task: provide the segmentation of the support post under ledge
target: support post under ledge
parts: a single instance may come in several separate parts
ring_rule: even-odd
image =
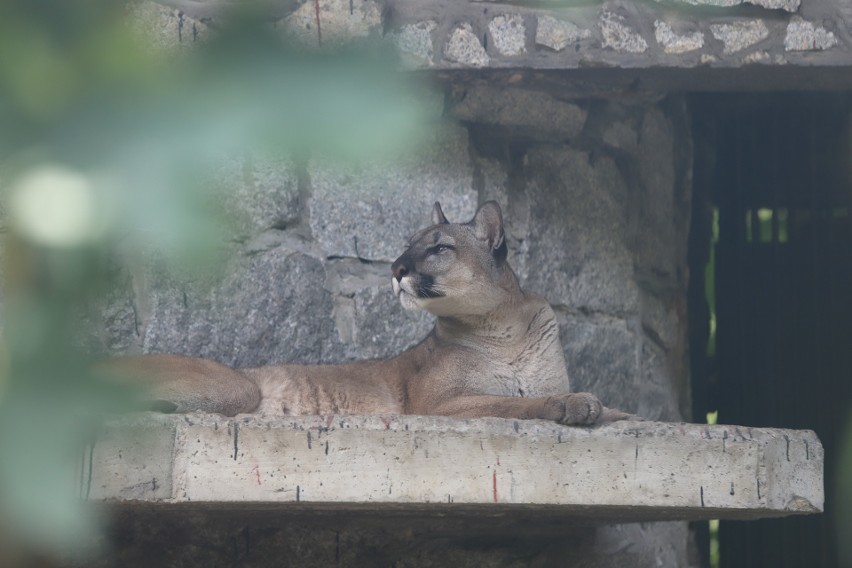
[[[822,512],[823,508],[823,448],[813,431],[719,425],[645,422],[622,422],[591,428],[564,427],[550,422],[495,419],[459,420],[439,417],[393,416],[225,417],[205,414],[165,415],[144,413],[110,419],[88,455],[84,456],[80,487],[84,498],[96,501],[116,501],[168,510],[196,505],[219,510],[272,509],[280,513],[321,511],[392,516],[405,513],[479,518],[529,512],[595,524],[640,521],[712,519],[750,519]]]

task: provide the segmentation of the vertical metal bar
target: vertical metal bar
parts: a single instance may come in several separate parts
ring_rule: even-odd
[[[744,217],[745,209],[744,191],[745,185],[746,144],[744,139],[748,130],[744,125],[747,114],[741,107],[736,125],[735,180],[734,186],[735,196],[736,235],[733,241],[736,257],[736,269],[731,276],[735,279],[736,292],[735,301],[736,309],[731,311],[736,319],[736,342],[732,344],[732,352],[738,359],[738,374],[736,378],[738,395],[737,408],[735,420],[739,423],[744,423],[744,409],[748,405],[746,383],[748,379],[747,354],[747,331],[745,327],[746,319],[743,313],[746,307],[744,286],[746,242]],[[740,548],[739,553],[745,556],[742,560],[748,565],[753,565],[752,550],[746,544],[754,534],[754,527],[748,526],[744,532],[740,534],[739,544]]]
[[[817,158],[819,150],[817,140],[818,135],[817,126],[818,115],[812,107],[808,113],[808,167],[809,197],[811,245],[811,288],[810,293],[812,305],[812,362],[815,376],[806,392],[810,395],[806,407],[812,409],[821,403],[819,394],[825,378],[821,353],[822,333],[820,318],[820,277],[821,261],[819,233],[825,218],[821,215],[820,190],[822,182]],[[825,537],[822,537],[822,543],[812,543],[819,546],[820,558],[816,559],[820,565],[825,565]],[[822,432],[824,419],[817,414],[811,427]],[[799,425],[809,417],[799,415]],[[822,194],[828,193],[823,189]]]
[[[736,270],[733,276],[736,282],[736,310],[731,311],[735,314],[736,322],[736,341],[733,355],[737,357],[739,375],[736,379],[738,395],[737,421],[742,421],[742,406],[745,394],[745,388],[744,383],[746,376],[745,360],[743,348],[746,336],[742,314],[744,297],[743,283],[744,265],[744,245],[746,241],[743,202],[744,158],[743,154],[745,149],[743,119],[736,121],[735,130],[736,134],[734,166],[735,217],[738,221],[736,225],[737,229],[733,243],[736,262]]]
[[[778,195],[783,190],[786,198],[786,186],[780,173],[782,156],[781,141],[781,109],[774,108],[771,115],[772,157],[771,205],[772,211],[772,255],[774,303],[773,301],[774,328],[775,334],[770,372],[770,376],[779,376],[781,365],[779,360],[782,350],[782,327],[783,323],[781,313],[783,309],[781,283],[786,281],[781,259],[780,220],[781,200]],[[770,389],[772,394],[773,420],[783,415],[780,400],[780,389]]]

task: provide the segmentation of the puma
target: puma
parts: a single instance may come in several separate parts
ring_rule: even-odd
[[[551,420],[562,424],[583,425],[637,417],[603,406],[592,393],[569,393],[569,382],[554,312],[544,299],[524,292],[508,262],[501,210],[496,202],[483,204],[470,222],[458,224],[448,222],[437,202],[432,210],[432,225],[411,237],[408,248],[392,265],[392,289],[405,309],[424,309],[438,317],[432,332],[420,343],[389,360],[372,360],[339,365],[276,365],[236,370],[209,360],[176,355],[147,355],[116,359],[106,364],[112,372],[144,381],[153,393],[155,408],[178,412],[203,411],[232,415],[246,413],[297,415],[316,414],[404,414]]]

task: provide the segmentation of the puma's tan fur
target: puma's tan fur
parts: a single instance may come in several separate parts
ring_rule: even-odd
[[[200,410],[230,415],[252,412],[295,415],[314,414],[408,414],[553,420],[565,424],[588,424],[631,417],[619,411],[606,408],[590,393],[571,393],[555,315],[544,299],[524,292],[507,262],[501,210],[494,201],[484,204],[469,223],[449,224],[437,202],[433,210],[433,225],[411,237],[408,248],[392,265],[392,287],[405,309],[425,309],[438,317],[434,329],[421,343],[391,359],[318,366],[279,365],[235,370],[209,360],[173,355],[150,355],[118,359],[107,364],[122,375],[138,377],[150,384],[157,402],[177,412]]]

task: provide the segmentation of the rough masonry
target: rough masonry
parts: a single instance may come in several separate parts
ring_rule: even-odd
[[[392,355],[420,340],[432,327],[428,315],[403,312],[389,290],[390,265],[415,230],[426,225],[432,202],[439,199],[451,220],[469,219],[478,204],[496,198],[504,209],[511,262],[525,288],[544,296],[556,310],[573,390],[593,391],[606,403],[654,420],[679,421],[690,418],[686,298],[686,255],[692,182],[692,140],[689,114],[683,97],[649,88],[650,68],[684,72],[675,83],[686,86],[699,72],[730,69],[792,69],[849,64],[848,6],[830,1],[758,0],[699,0],[660,4],[611,2],[547,11],[502,3],[320,0],[318,21],[315,2],[284,3],[293,10],[270,16],[269,26],[323,50],[351,40],[382,42],[398,51],[402,66],[431,73],[439,82],[421,95],[437,126],[425,148],[394,164],[365,164],[344,168],[312,156],[231,155],[216,173],[223,190],[214,198],[232,214],[224,240],[228,258],[217,275],[202,283],[172,272],[156,255],[114,268],[114,287],[87,342],[91,350],[106,354],[168,351],[208,357],[230,365],[249,366],[281,362],[330,363]],[[194,553],[199,566],[223,558],[256,566],[288,556],[318,566],[340,563],[409,566],[455,565],[498,566],[558,565],[565,557],[590,566],[686,566],[687,527],[679,522],[585,525],[560,513],[546,514],[552,532],[526,539],[511,538],[530,516],[505,517],[491,531],[474,528],[481,509],[450,518],[396,503],[376,525],[372,515],[302,506],[285,515],[280,508],[245,506],[240,510],[182,504],[180,516],[163,516],[177,496],[169,469],[129,485],[91,487],[97,497],[155,494],[171,503],[118,507],[117,542],[132,542],[143,534]],[[233,480],[264,482],[266,470],[241,467],[237,429],[263,447],[262,439],[295,436],[313,452],[349,435],[342,425],[333,432],[287,426],[187,417],[186,427],[165,418],[161,427],[192,434],[158,438],[163,445],[182,440],[208,457],[228,446],[219,463]],[[180,3],[180,8],[145,2],[131,5],[130,20],[156,43],[173,50],[197,47],[216,31],[214,3]],[[560,476],[559,468],[540,466],[563,449],[555,426],[519,425],[519,433],[488,421],[488,433],[427,434],[468,443],[546,444],[542,459],[530,468]],[[750,434],[681,427],[649,424],[636,431],[690,440],[698,460],[708,445],[751,447]],[[704,494],[705,509],[718,499],[757,497],[757,486],[719,481]],[[788,447],[800,458],[798,434],[775,434],[771,462],[786,468]],[[385,475],[376,492],[399,496],[405,478],[370,468],[363,475]],[[365,436],[381,439],[401,436],[408,418],[384,431],[368,418]],[[287,483],[278,498],[301,503],[303,483]],[[482,464],[486,483],[484,500],[493,499],[495,465]],[[497,497],[512,495],[511,473],[497,478]],[[225,484],[205,495],[205,501],[227,500],[233,487]],[[604,431],[570,430],[576,439],[609,440]],[[445,527],[459,527],[466,536],[449,546]],[[690,506],[701,506],[701,484],[687,492]],[[622,508],[609,522],[640,520]],[[394,513],[416,521],[388,528]],[[534,499],[515,486],[516,504]],[[814,496],[787,504],[818,507]],[[623,441],[630,437],[616,427],[607,431]],[[760,464],[754,449],[745,468]],[[615,91],[599,79],[617,77]],[[136,465],[171,468],[172,461]],[[540,442],[517,441],[525,433]],[[621,478],[630,478],[630,459]]]

